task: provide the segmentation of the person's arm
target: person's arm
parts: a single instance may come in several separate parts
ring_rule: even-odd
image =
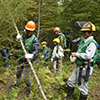
[[[94,55],[96,51],[96,46],[94,42],[93,43],[92,41],[86,49],[85,53],[78,53],[77,51],[76,56],[77,57],[80,59],[88,60],[92,58]]]
[[[79,42],[80,41],[80,37],[79,37],[76,39],[72,40],[72,42]]]
[[[38,55],[39,53],[39,45],[37,37],[35,37],[33,41],[33,50],[35,51],[32,52],[34,56]]]

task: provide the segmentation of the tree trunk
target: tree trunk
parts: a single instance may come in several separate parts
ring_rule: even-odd
[[[38,11],[38,27],[37,38],[39,38],[40,30],[40,12],[41,0],[39,0],[39,4]]]

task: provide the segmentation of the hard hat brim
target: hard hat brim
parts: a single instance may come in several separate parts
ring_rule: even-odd
[[[91,31],[91,29],[82,28],[82,29],[79,30],[81,31]]]
[[[25,26],[25,29],[30,31],[34,31],[36,29],[32,29],[28,28]]]

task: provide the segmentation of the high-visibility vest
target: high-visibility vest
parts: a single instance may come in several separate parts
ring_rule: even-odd
[[[23,40],[25,44],[25,47],[26,51],[30,52],[31,53],[33,52],[33,48],[32,44],[33,46],[33,41],[36,36],[33,34],[32,36],[27,39],[26,38],[25,42],[22,36],[22,42]],[[21,58],[21,56],[23,60],[24,51],[23,53],[23,51],[18,54],[19,58]]]
[[[66,38],[64,34],[63,33],[61,34],[57,37],[59,40],[61,35],[64,37],[64,48],[68,47],[65,45],[67,45],[66,42]]]
[[[80,53],[85,53],[85,51],[88,46],[91,42],[94,42],[96,45],[97,47],[97,42],[93,39],[85,43],[80,42],[82,43],[80,44],[77,52]],[[82,59],[77,58],[76,63],[77,65],[81,65],[85,62],[83,61],[87,61]],[[93,58],[93,65],[96,63],[97,55],[98,50],[96,48],[96,51]]]

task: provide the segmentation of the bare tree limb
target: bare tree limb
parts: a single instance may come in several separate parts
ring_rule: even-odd
[[[40,12],[41,0],[39,0],[39,4],[38,13],[38,27],[37,38],[39,38],[40,30]]]

